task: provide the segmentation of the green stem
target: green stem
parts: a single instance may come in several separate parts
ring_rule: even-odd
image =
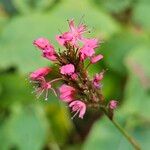
[[[120,125],[118,125],[120,124],[115,121],[114,120],[114,119],[111,120],[105,108],[102,108],[102,109],[105,114],[114,125],[124,136],[131,144],[134,148],[136,150],[141,150],[140,146],[139,145],[136,140],[127,133]]]
[[[136,150],[141,150],[141,149],[138,143],[137,144],[137,140],[136,142],[135,139],[128,134],[117,122],[112,119],[111,122],[112,120],[112,122],[116,127],[126,138],[132,145],[135,149]]]

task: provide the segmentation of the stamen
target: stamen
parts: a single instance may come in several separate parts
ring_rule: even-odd
[[[46,95],[45,100],[48,100],[48,89],[46,89]]]
[[[35,81],[31,80],[28,82],[33,83],[39,83],[39,81]]]
[[[57,82],[55,81],[63,80],[63,78],[57,78],[52,80],[51,79],[50,83]]]
[[[42,91],[38,94],[36,96],[38,100],[39,98],[42,94],[44,91],[44,89],[42,89]]]
[[[72,121],[76,115],[77,115],[80,110],[78,108],[78,112],[77,110],[76,113],[71,117]]]
[[[51,88],[55,95],[57,98],[57,94],[55,90],[56,89]]]
[[[40,89],[35,87],[34,89],[36,89],[31,92],[32,93],[38,93],[36,92],[40,91]]]

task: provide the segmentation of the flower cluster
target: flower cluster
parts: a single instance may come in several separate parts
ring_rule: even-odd
[[[37,39],[33,42],[34,46],[38,48],[42,52],[42,56],[47,59],[51,61],[57,65],[59,69],[58,73],[60,77],[47,82],[47,75],[51,73],[52,69],[48,67],[41,68],[37,70],[30,74],[30,80],[36,85],[35,90],[38,98],[44,91],[46,94],[46,101],[48,98],[48,91],[51,90],[53,91],[55,95],[59,95],[60,99],[68,104],[68,105],[75,113],[73,117],[79,114],[79,118],[83,118],[84,115],[88,106],[96,108],[100,107],[104,107],[112,110],[116,108],[117,104],[113,99],[109,104],[105,104],[104,98],[101,92],[101,82],[104,75],[104,71],[99,73],[95,74],[93,78],[90,78],[88,74],[88,67],[92,64],[94,64],[103,59],[103,55],[100,54],[96,55],[96,48],[100,45],[100,41],[95,38],[88,38],[84,37],[84,33],[88,31],[86,25],[82,24],[75,26],[74,21],[75,20],[71,20],[67,23],[69,23],[69,31],[56,36],[57,42],[62,46],[64,50],[57,52],[54,47],[48,39],[42,37]],[[60,86],[58,91],[53,87],[53,83],[60,80],[64,83]],[[90,62],[86,65],[85,61]]]

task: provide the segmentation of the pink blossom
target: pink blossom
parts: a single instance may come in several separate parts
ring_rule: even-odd
[[[73,36],[70,32],[66,32],[61,35],[57,35],[56,37],[56,41],[57,40],[59,44],[63,46],[64,45],[68,42],[71,42],[69,43],[73,42],[74,44],[73,40]]]
[[[79,112],[79,118],[83,119],[83,117],[86,111],[86,107],[85,103],[81,102],[83,101],[76,100],[72,102],[69,104],[69,107],[71,107],[73,112],[76,112],[72,118],[74,118]]]
[[[75,92],[76,90],[72,87],[65,84],[63,84],[59,89],[60,95],[60,99],[61,99],[66,102],[70,102],[71,101],[74,99]]]
[[[85,47],[88,47],[93,49],[98,47],[99,42],[98,39],[95,38],[91,39],[83,38],[82,41],[83,42]]]
[[[45,67],[41,68],[31,73],[29,77],[30,77],[31,80],[36,80],[47,75],[48,73],[52,71],[52,69],[48,67]]]
[[[94,76],[93,83],[96,88],[99,88],[100,87],[100,83],[99,83],[103,78],[103,72],[98,74],[97,74]]]
[[[64,44],[69,43],[76,46],[77,44],[77,40],[81,40],[82,39],[82,35],[86,30],[86,26],[82,24],[81,24],[76,27],[74,24],[74,20],[70,20],[69,23],[70,31],[68,32],[66,32],[61,35],[56,36],[56,39],[60,45],[66,45]]]
[[[73,38],[77,40],[78,39],[82,39],[82,34],[86,32],[86,25],[82,24],[80,24],[76,27],[74,23],[74,20],[73,19],[69,21],[70,32],[72,33],[73,37]]]
[[[37,94],[36,95],[38,99],[42,93],[45,92],[46,92],[46,96],[45,100],[47,100],[48,94],[48,90],[51,89],[52,89],[51,86],[50,82],[46,82],[45,78],[44,77],[50,72],[51,72],[52,69],[48,67],[43,67],[45,68],[41,68],[31,73],[29,77],[30,77],[31,81],[29,81],[35,84],[35,91],[33,91]]]
[[[80,52],[81,60],[87,59],[85,58],[90,57],[94,56],[92,55],[96,53],[95,52],[94,47],[95,49],[98,45],[98,40],[96,39],[87,39],[83,38],[82,41],[84,44],[82,48],[81,47]]]
[[[93,63],[93,64],[97,62],[103,58],[103,55],[100,54],[92,57],[91,58],[91,63]]]
[[[109,103],[109,108],[113,110],[116,109],[116,108],[118,104],[119,103],[115,100],[111,100]]]
[[[60,73],[64,75],[70,75],[74,73],[75,69],[75,68],[73,64],[68,64],[66,65],[65,65],[61,67],[60,68]]]
[[[48,59],[53,61],[57,60],[56,52],[55,51],[54,46],[47,40],[49,39],[44,38],[40,38],[36,40],[32,43],[39,48],[41,50],[42,50],[43,54],[43,58],[44,57]]]
[[[91,57],[94,53],[95,55],[95,53],[94,49],[86,46],[83,46],[80,50],[80,54],[81,60],[83,60],[87,58],[87,57]]]
[[[47,46],[48,48],[50,44],[48,39],[42,37],[40,38],[39,38],[35,40],[34,40],[33,44],[38,47],[38,48],[42,50],[47,48]]]

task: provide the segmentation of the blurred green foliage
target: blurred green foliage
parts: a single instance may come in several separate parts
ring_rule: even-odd
[[[150,121],[149,117],[150,111],[150,69],[149,65],[150,57],[150,0],[69,0],[1,0],[0,3],[0,150],[35,150],[48,149],[57,150],[61,149],[70,150],[82,149],[87,150],[97,150],[101,149],[106,150],[112,149],[131,150],[131,146],[105,117],[101,118],[95,113],[88,112],[83,120],[76,119],[71,121],[71,114],[66,106],[57,99],[54,95],[50,94],[47,102],[43,98],[36,100],[34,94],[31,94],[32,88],[27,80],[28,73],[42,66],[47,65],[51,67],[52,63],[40,57],[40,53],[33,47],[32,43],[35,38],[42,36],[49,38],[57,47],[58,45],[55,40],[55,35],[67,29],[67,19],[73,18],[78,22],[85,22],[91,30],[89,37],[95,36],[101,38],[103,42],[97,53],[102,53],[104,56],[104,60],[89,69],[91,77],[95,73],[103,69],[107,69],[103,83],[103,92],[107,100],[113,99],[117,99],[120,105],[116,113],[115,118],[138,140],[141,145],[143,150],[149,150],[150,128],[149,130]]]

